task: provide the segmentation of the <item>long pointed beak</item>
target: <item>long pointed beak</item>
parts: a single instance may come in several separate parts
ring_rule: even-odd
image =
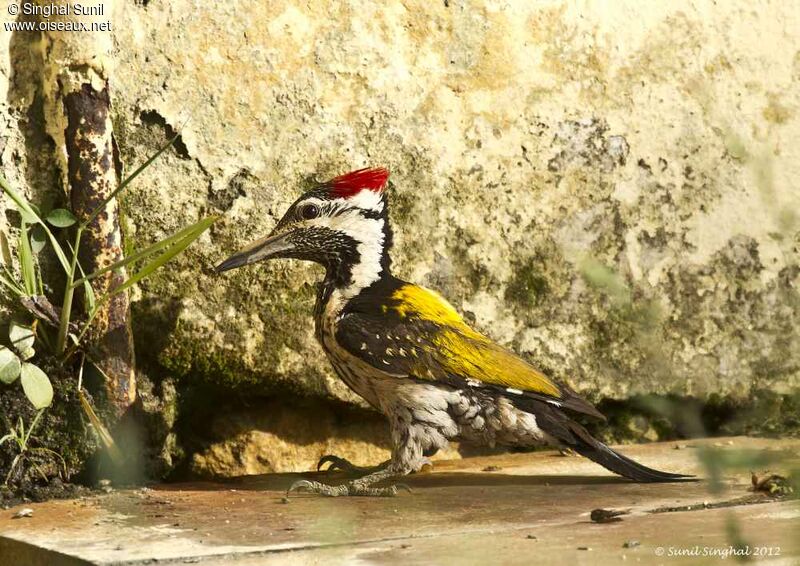
[[[288,241],[288,236],[291,232],[285,232],[280,234],[268,236],[253,243],[228,258],[214,268],[217,274],[239,267],[275,257],[282,253],[294,248],[294,245]]]

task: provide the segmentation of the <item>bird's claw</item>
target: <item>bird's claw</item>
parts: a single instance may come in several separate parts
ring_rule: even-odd
[[[345,459],[331,454],[328,454],[321,457],[317,464],[317,472],[322,471],[322,467],[327,463],[331,463],[330,464],[326,471],[329,472],[336,470],[340,470],[352,473],[360,471],[360,469]]]
[[[356,480],[348,483],[336,486],[327,485],[320,482],[308,480],[298,480],[291,485],[287,491],[286,498],[288,500],[290,494],[294,491],[305,490],[309,492],[328,497],[351,496],[380,497],[394,497],[398,494],[398,490],[402,489],[410,493],[412,492],[411,488],[405,484],[397,484],[385,487],[370,487]]]

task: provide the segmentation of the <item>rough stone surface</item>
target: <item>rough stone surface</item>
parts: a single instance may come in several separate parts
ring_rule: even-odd
[[[129,230],[136,240],[150,241],[205,213],[225,213],[224,221],[177,266],[142,290],[176,302],[174,328],[157,354],[171,370],[268,390],[277,381],[288,381],[306,391],[354,400],[332,375],[313,340],[310,313],[319,268],[288,262],[248,268],[217,279],[206,268],[249,240],[266,233],[307,182],[372,163],[392,170],[392,214],[397,233],[396,271],[402,276],[439,289],[483,331],[527,355],[592,397],[622,397],[643,392],[746,395],[752,384],[781,388],[797,385],[800,349],[798,309],[798,190],[800,126],[797,119],[800,38],[791,32],[800,22],[798,7],[778,2],[751,11],[746,3],[615,3],[615,7],[516,2],[387,4],[356,3],[236,2],[200,5],[178,1],[125,5],[120,16],[116,97],[122,155],[129,164],[141,159],[164,139],[164,127],[183,127],[185,152],[159,162],[128,197]]]
[[[237,409],[235,413],[223,411],[213,417],[210,428],[211,446],[192,454],[191,471],[195,476],[211,478],[289,471],[301,472],[311,470],[323,455],[332,454],[345,458],[358,466],[372,466],[390,458],[390,444],[387,425],[382,418],[367,411],[345,416],[320,403],[296,407],[290,412],[280,406],[283,401],[270,401],[250,409]],[[458,452],[452,449],[436,454],[433,459],[458,458]]]
[[[180,142],[142,176],[124,199],[128,246],[145,245],[206,214],[223,214],[224,218],[177,262],[143,285],[133,299],[139,353],[178,378],[179,393],[202,383],[247,395],[298,393],[360,403],[331,372],[312,336],[311,309],[319,268],[291,261],[247,268],[215,278],[209,267],[243,244],[269,231],[287,206],[308,183],[369,164],[391,169],[392,218],[396,233],[396,274],[439,290],[482,331],[523,354],[592,399],[623,399],[643,393],[746,398],[755,387],[790,393],[800,383],[800,219],[800,126],[797,115],[800,104],[800,8],[793,2],[621,2],[594,4],[563,2],[354,2],[238,1],[215,3],[172,0],[116,3],[115,30],[114,121],[120,155],[130,171],[180,128]],[[5,35],[0,50],[0,156],[5,174],[34,194],[41,194],[53,175],[52,165],[39,163],[32,128],[38,106],[25,37]]]

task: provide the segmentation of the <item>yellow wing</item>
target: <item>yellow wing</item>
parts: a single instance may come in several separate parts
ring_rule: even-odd
[[[489,386],[508,394],[532,396],[581,412],[603,418],[597,410],[568,387],[546,376],[521,358],[472,329],[449,303],[436,292],[412,284],[402,284],[382,295],[362,300],[347,309],[339,325],[336,339],[352,353],[388,373],[462,386]]]
[[[430,354],[438,358],[442,371],[487,383],[524,391],[532,391],[560,399],[561,393],[557,384],[519,357],[469,327],[455,309],[438,293],[416,285],[405,285],[393,293],[392,297],[397,303],[393,307],[402,320],[416,320],[434,322],[439,328],[430,335],[430,345],[423,346]]]

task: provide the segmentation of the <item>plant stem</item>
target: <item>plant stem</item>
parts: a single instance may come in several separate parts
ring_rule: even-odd
[[[27,450],[28,446],[28,442],[33,431],[37,425],[39,420],[45,409],[39,409],[36,414],[28,429],[26,434],[24,435],[23,444],[21,452],[23,453]]]
[[[83,327],[77,336],[77,343],[70,346],[70,347],[64,354],[61,359],[63,363],[70,358],[77,350],[81,341],[89,329],[96,316],[99,312],[101,307],[111,295],[106,295],[98,301],[95,309],[90,315]]]
[[[67,273],[67,279],[62,307],[60,323],[56,346],[56,355],[63,354],[66,344],[71,315],[72,303],[74,292],[73,282],[75,274],[83,227],[79,226],[76,230],[75,243],[73,247],[70,267]]]

